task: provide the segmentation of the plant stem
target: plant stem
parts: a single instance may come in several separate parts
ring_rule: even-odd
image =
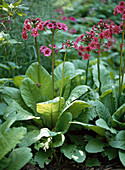
[[[101,85],[100,72],[100,50],[99,48],[98,57],[97,64],[98,74],[99,88],[99,95],[101,95]],[[101,38],[100,40],[100,46],[101,44]]]
[[[86,84],[87,86],[88,76],[88,69],[89,65],[89,61],[88,59],[87,63],[86,76],[85,86]]]
[[[120,104],[120,98],[122,90],[122,85],[123,81],[121,81],[121,77],[122,63],[122,59],[123,49],[124,35],[124,27],[125,23],[123,20],[123,26],[122,37],[121,50],[120,62],[119,73],[119,100],[118,98]],[[122,79],[123,79],[123,78],[122,77]]]
[[[54,43],[54,38],[55,30],[53,30],[52,35],[52,88],[53,100],[54,98],[54,59],[55,61],[54,56],[54,51],[53,47]]]
[[[40,56],[38,46],[37,37],[35,37],[35,42],[36,46],[37,54],[38,63],[40,64]]]
[[[62,91],[63,87],[63,83],[64,71],[65,62],[67,53],[67,48],[64,55],[63,67],[62,74],[61,85],[60,92],[59,105],[59,110],[60,112],[61,101]]]

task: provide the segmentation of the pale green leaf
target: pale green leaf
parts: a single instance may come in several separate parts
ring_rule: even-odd
[[[45,125],[49,128],[50,128],[54,127],[58,119],[58,116],[59,118],[61,112],[64,105],[64,98],[61,98],[61,101],[59,97],[58,97],[54,99],[46,102],[38,103],[37,104],[37,112],[41,114]],[[60,110],[59,107],[59,101],[60,103]]]
[[[13,79],[13,84],[14,82],[15,86],[20,88],[21,86],[21,84],[23,80],[25,77],[23,76],[15,76]]]
[[[38,63],[34,63],[30,65],[26,72],[26,76],[30,78],[35,84],[39,83],[40,85],[40,87],[39,87],[43,102],[44,101],[50,99],[52,99],[52,79],[50,75],[42,66],[43,65],[39,65]]]

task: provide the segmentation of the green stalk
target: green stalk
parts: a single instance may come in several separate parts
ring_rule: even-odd
[[[39,65],[40,63],[40,56],[38,46],[37,37],[35,37],[35,41],[37,53],[37,58]]]
[[[119,100],[118,98],[120,104],[120,98],[122,90],[122,85],[123,81],[121,79],[121,75],[122,65],[122,61],[123,49],[124,35],[124,27],[125,23],[123,20],[123,26],[122,37],[121,50],[120,62],[119,73]],[[122,78],[123,80],[123,75]]]
[[[63,66],[62,74],[61,85],[60,91],[60,95],[59,99],[60,97],[59,102],[59,110],[60,112],[61,101],[62,91],[63,87],[63,83],[64,71],[65,62],[67,53],[67,49],[66,49],[64,57]]]
[[[55,30],[53,30],[52,35],[52,88],[53,100],[54,98],[54,59],[55,61],[54,56],[54,51],[53,47],[54,43],[54,38]]]
[[[86,76],[85,86],[86,84],[87,86],[88,76],[88,69],[89,65],[89,61],[88,59],[87,63]]]
[[[101,95],[101,85],[100,72],[100,48],[99,51],[97,63],[98,75],[99,87],[99,95]],[[100,40],[100,45],[101,43],[101,38]]]

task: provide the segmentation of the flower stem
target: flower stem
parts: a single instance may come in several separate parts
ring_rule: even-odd
[[[119,99],[118,100],[120,104],[120,98],[122,90],[122,85],[123,81],[121,81],[121,75],[122,65],[122,61],[123,49],[124,35],[124,27],[125,23],[123,20],[123,26],[122,37],[121,50],[120,62],[119,73]],[[122,78],[123,80],[123,75]]]
[[[35,42],[36,46],[37,54],[38,63],[40,64],[40,56],[38,46],[37,37],[35,37]]]
[[[54,43],[54,38],[55,30],[53,30],[52,35],[52,88],[53,100],[54,98],[54,59],[55,61],[54,56],[54,51],[53,47]]]
[[[61,84],[60,93],[59,106],[59,110],[60,112],[61,101],[62,91],[63,87],[63,83],[64,71],[65,62],[67,53],[67,48],[64,55],[63,67],[62,74]]]
[[[88,59],[87,63],[86,76],[85,86],[86,84],[87,86],[88,76],[88,69],[89,65],[89,61]]]
[[[99,95],[101,95],[101,85],[100,72],[100,50],[99,48],[98,57],[97,64],[98,74],[99,88]],[[101,38],[100,40],[100,46],[101,44]]]

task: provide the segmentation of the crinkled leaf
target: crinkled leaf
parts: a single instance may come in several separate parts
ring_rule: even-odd
[[[34,115],[25,110],[15,101],[13,101],[5,110],[4,115],[4,119],[7,119],[11,117],[15,117],[17,121],[18,120],[25,120],[36,119],[34,118],[38,119],[41,117],[38,117],[32,116]]]
[[[39,87],[43,102],[44,101],[50,99],[52,99],[52,79],[50,75],[39,63],[35,62],[36,63],[31,64],[27,70],[26,72],[26,76],[30,78],[35,84],[39,83],[40,85],[40,87]]]
[[[36,103],[40,102],[41,101],[41,97],[39,89],[36,85],[31,79],[27,78],[26,78],[22,81],[21,88],[21,93],[22,97],[24,100],[27,106],[31,108],[34,112],[36,115]]]
[[[54,99],[46,102],[38,103],[37,104],[37,112],[41,114],[44,121],[44,123],[47,127],[51,128],[55,126],[56,123],[61,112],[64,105],[64,98],[61,98],[61,101],[59,97],[58,97]],[[59,109],[59,101],[60,103],[60,112]]]
[[[125,150],[125,130],[120,130],[122,131],[119,131],[115,138],[116,139],[111,140],[111,142],[109,142],[110,146],[114,147],[112,148],[117,148]]]
[[[21,169],[24,165],[28,163],[32,157],[31,149],[27,147],[21,147],[23,148],[18,148],[12,151],[10,155],[9,156],[10,160],[9,164],[6,168],[6,170],[17,170]]]
[[[26,133],[26,128],[22,127],[17,128],[13,127],[14,128],[9,129],[9,131],[5,133],[6,134],[0,136],[0,159],[4,157],[7,153],[19,143]]]
[[[70,124],[69,122],[72,120],[72,114],[69,112],[64,112],[59,118],[57,121],[56,126],[56,130],[59,132],[66,133],[68,131]]]
[[[65,146],[61,147],[61,151],[68,159],[72,159],[77,162],[80,163],[81,163],[85,160],[86,156],[85,151],[84,151],[80,149],[78,149],[76,145],[63,145]]]
[[[4,112],[7,106],[8,105],[4,103],[0,103],[0,115],[3,115]]]
[[[66,102],[66,105],[70,104],[72,101],[79,99],[79,97],[80,97],[89,90],[90,90],[90,87],[85,85],[80,85],[76,87],[75,87],[70,94],[70,95]]]
[[[89,153],[96,153],[104,151],[104,149],[103,149],[105,145],[104,144],[101,140],[97,139],[91,139],[85,147],[85,150]]]
[[[125,104],[124,104],[118,108],[116,112],[112,115],[112,122],[115,127],[119,127],[121,129],[125,129]]]

